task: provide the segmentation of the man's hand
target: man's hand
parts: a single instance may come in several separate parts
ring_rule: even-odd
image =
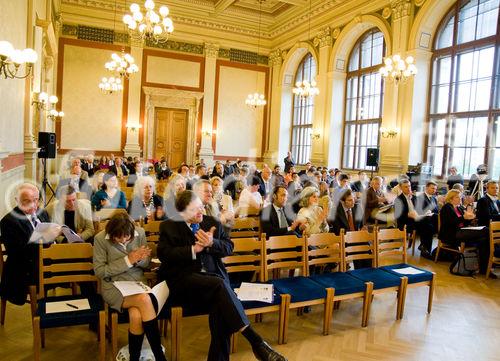
[[[417,219],[418,215],[416,211],[415,210],[411,210],[413,211],[408,212],[408,217],[413,219]]]
[[[194,252],[197,253],[201,253],[199,252],[203,251],[204,247],[205,246],[203,246],[197,242],[196,242],[194,246],[193,247]]]
[[[138,248],[130,252],[129,251],[128,258],[130,262],[130,263],[134,264],[150,256],[151,252],[151,249],[146,246],[142,246]]]
[[[208,232],[206,232],[201,229],[200,229],[196,232],[195,236],[197,240],[196,244],[198,244],[204,247],[211,247],[213,244],[213,235],[217,227],[213,226]]]
[[[107,199],[102,199],[101,201],[101,205],[102,207],[106,207],[111,206],[110,200],[106,198]]]

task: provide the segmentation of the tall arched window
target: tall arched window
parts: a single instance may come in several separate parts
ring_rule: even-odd
[[[310,160],[311,152],[311,141],[314,104],[314,96],[304,98],[294,94],[293,105],[292,123],[291,130],[291,150],[292,156],[297,164],[304,164]],[[315,78],[317,66],[314,58],[311,53],[307,53],[299,65],[295,77],[294,85],[297,81],[310,80]]]
[[[444,19],[435,39],[432,64],[431,87],[431,95],[428,118],[428,138],[426,152],[427,162],[432,165],[434,174],[438,176],[446,175],[450,166],[456,166],[459,172],[467,177],[474,174],[478,165],[484,163],[489,164],[489,172],[496,180],[500,175],[500,100],[499,93],[500,65],[498,48],[500,41],[498,25],[499,0],[473,0],[471,1],[458,1]]]
[[[372,29],[359,38],[353,49],[349,58],[346,85],[346,91],[342,167],[348,169],[366,169],[366,156],[367,148],[377,148],[379,144],[379,129],[382,116],[383,94],[383,81],[379,71],[385,52],[385,43],[382,33],[376,29]]]

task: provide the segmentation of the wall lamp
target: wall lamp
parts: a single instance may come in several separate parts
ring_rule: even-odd
[[[0,41],[0,78],[6,78],[4,79],[13,78],[22,79],[31,75],[32,73],[34,63],[38,60],[38,54],[32,49],[28,48],[23,50],[15,49],[11,43],[7,41]],[[23,75],[17,75],[23,63],[26,65],[25,71]]]
[[[126,128],[132,130],[130,131],[135,132],[142,128],[142,124],[138,123],[133,123],[127,122],[126,124]]]
[[[56,109],[56,105],[58,102],[58,97],[54,95],[50,95],[45,92],[35,93],[33,95],[32,105],[36,106],[39,111],[48,111],[47,117],[52,120],[54,120],[57,118],[61,118],[65,115],[63,111],[59,111]]]
[[[380,130],[381,136],[384,138],[395,138],[396,136],[399,132],[399,128],[389,128],[381,127]]]
[[[214,128],[214,130],[204,130],[201,132],[203,136],[209,137],[214,136],[218,133],[217,132]]]
[[[314,140],[318,140],[321,136],[322,135],[318,132],[313,133],[311,134],[311,138]]]

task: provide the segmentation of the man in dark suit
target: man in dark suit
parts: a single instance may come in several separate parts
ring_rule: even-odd
[[[478,220],[478,226],[484,226],[489,227],[490,221],[500,221],[500,200],[498,199],[499,187],[498,183],[492,180],[490,180],[486,185],[486,195],[478,200],[476,210],[477,208],[476,216]]]
[[[364,171],[360,171],[359,173],[358,171],[358,180],[355,182],[351,184],[351,189],[356,193],[363,193],[369,186],[369,179],[367,175]]]
[[[81,159],[75,158],[71,161],[70,169],[69,173],[63,175],[58,184],[56,190],[56,195],[60,188],[60,187],[70,185],[78,192],[86,194],[87,199],[91,200],[92,194],[92,189],[89,183],[89,177],[87,172],[83,170],[80,160]]]
[[[290,151],[289,151],[284,159],[284,172],[287,173],[290,169],[291,168],[295,166],[295,163],[293,159]]]
[[[405,225],[407,233],[411,233],[415,228],[415,221],[417,217],[417,214],[415,210],[416,196],[412,193],[410,180],[404,179],[399,184],[401,190],[401,194],[396,198],[394,202],[395,212],[395,217],[397,221],[397,227],[402,231]]]
[[[300,236],[299,232],[301,224],[296,220],[293,221],[289,214],[294,212],[287,212],[286,207],[288,196],[288,192],[284,186],[278,186],[273,190],[272,197],[272,203],[263,209],[261,215],[261,224],[262,232],[266,234],[266,238],[284,235],[295,235]]]
[[[127,167],[123,164],[123,161],[121,157],[115,157],[114,165],[112,165],[109,169],[109,171],[117,175],[118,178],[121,179],[124,177],[129,175],[129,171]]]
[[[2,242],[5,246],[8,255],[2,275],[0,287],[0,297],[18,305],[24,305],[28,291],[28,286],[37,284],[38,276],[38,245],[28,245],[28,242],[37,224],[41,222],[49,222],[49,217],[45,210],[38,209],[39,197],[39,191],[36,186],[30,183],[24,183],[17,189],[16,201],[17,205],[11,212],[4,216],[0,222],[0,227]]]
[[[94,174],[97,169],[96,165],[94,163],[94,156],[90,154],[86,156],[85,160],[81,163],[81,167],[83,171],[87,172],[87,173],[89,177],[93,177]]]
[[[272,172],[270,168],[266,165],[265,165],[259,175],[260,183],[258,191],[262,196],[264,200],[265,199],[272,193],[273,189],[272,178],[271,179],[272,173]]]
[[[428,181],[426,185],[423,193],[416,197],[415,211],[420,215],[418,222],[418,227],[417,231],[420,236],[421,242],[419,249],[424,257],[427,257],[431,252],[433,237],[438,231],[438,215],[439,211],[437,199],[435,195],[437,190],[437,184],[433,181]]]
[[[233,244],[218,221],[211,217],[203,215],[203,206],[201,201],[192,191],[184,191],[178,195],[175,205],[178,212],[177,216],[162,223],[160,229],[160,240],[157,253],[162,263],[159,272],[159,280],[166,280],[170,290],[170,300],[173,305],[180,305],[188,312],[209,313],[209,325],[211,333],[211,341],[207,361],[229,360],[231,334],[240,331],[245,336],[252,346],[253,352],[258,360],[271,360],[282,361],[287,360],[273,350],[252,328],[245,314],[242,304],[237,298],[229,283],[228,275],[222,262],[222,258],[233,253]]]

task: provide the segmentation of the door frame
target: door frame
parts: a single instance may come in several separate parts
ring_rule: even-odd
[[[155,143],[156,141],[156,137],[157,113],[159,110],[176,111],[182,111],[186,113],[186,132],[185,136],[186,138],[185,149],[186,159],[183,161],[187,161],[188,141],[187,143],[188,132],[189,114],[189,110],[183,109],[173,108],[155,107],[154,109],[155,119],[153,129],[153,138]],[[172,167],[171,160],[167,155],[167,164],[171,167]],[[154,157],[155,147],[155,146],[153,146],[152,151]],[[156,154],[156,159],[160,159],[161,158],[157,155]],[[192,162],[187,163],[192,165]]]

